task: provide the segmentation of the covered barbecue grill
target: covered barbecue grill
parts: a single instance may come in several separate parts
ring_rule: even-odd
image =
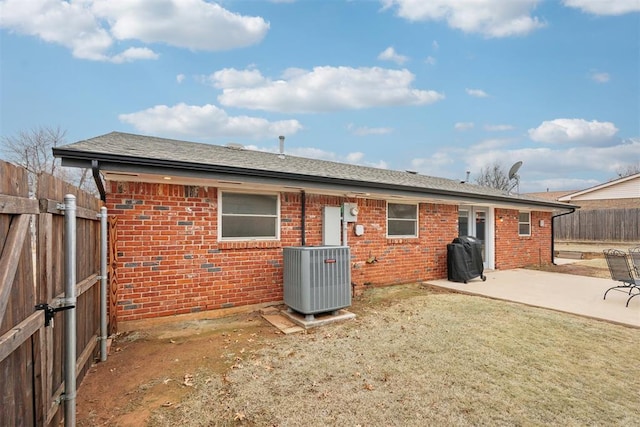
[[[476,277],[480,277],[484,282],[487,278],[483,274],[482,244],[480,240],[472,236],[461,236],[454,239],[453,242],[447,245],[447,260],[448,280],[451,281],[467,283],[470,280]]]

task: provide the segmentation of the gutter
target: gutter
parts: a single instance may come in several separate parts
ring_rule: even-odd
[[[102,202],[106,202],[106,192],[101,178],[99,172],[99,162],[96,160],[92,160],[91,163],[92,174],[97,188],[100,194],[100,198]]]
[[[570,211],[555,215],[552,215],[551,220],[551,232],[552,236],[551,241],[551,261],[553,265],[557,265],[555,262],[555,235],[554,230],[555,218],[566,215],[573,214],[576,210],[579,207],[568,208],[571,209]]]

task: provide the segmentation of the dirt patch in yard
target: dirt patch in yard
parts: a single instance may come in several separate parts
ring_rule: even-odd
[[[93,366],[78,390],[77,407],[78,411],[77,420],[79,426],[142,426],[156,409],[176,407],[193,389],[194,377],[198,371],[205,370],[220,374],[230,369],[247,349],[261,345],[263,339],[277,332],[263,321],[257,313],[247,313],[220,319],[179,322],[157,326],[151,329],[130,332],[117,336],[111,346],[111,352],[107,361]]]
[[[561,273],[585,276],[603,278],[611,278],[610,274],[605,258],[595,258],[589,259],[581,260],[567,264],[535,266],[529,267],[532,269]]]

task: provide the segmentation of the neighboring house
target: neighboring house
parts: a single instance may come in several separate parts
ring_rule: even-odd
[[[54,149],[54,155],[63,159],[63,165],[94,169],[94,177],[100,172],[107,183],[102,195],[111,216],[117,218],[115,242],[118,305],[117,317],[123,321],[238,306],[283,301],[283,247],[346,244],[351,248],[351,275],[355,293],[370,285],[388,285],[447,277],[446,245],[459,235],[473,235],[482,240],[486,269],[506,269],[551,262],[551,212],[571,211],[571,205],[507,193],[458,181],[421,175],[414,172],[394,171],[243,149],[239,145],[217,146],[115,132]],[[343,213],[347,225],[340,221]]]
[[[580,205],[582,209],[632,208],[636,208],[640,207],[640,173],[631,175],[614,180],[583,190],[569,193],[557,198],[557,200],[563,202]]]
[[[566,216],[557,219],[554,234],[555,239],[565,241],[600,242],[637,242],[640,237],[640,172],[582,190],[566,192],[531,193],[527,195],[548,200],[563,202],[580,206],[580,210],[576,215]]]
[[[637,173],[601,184],[582,190],[529,193],[525,195],[551,201],[557,201],[579,205],[581,210],[604,209],[635,208],[640,208],[640,173]]]

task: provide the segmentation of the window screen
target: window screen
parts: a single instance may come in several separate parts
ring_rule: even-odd
[[[411,204],[404,204],[388,203],[388,219],[387,230],[388,236],[399,237],[397,236],[408,237],[416,237],[417,235],[418,212],[417,205]]]
[[[278,196],[274,195],[221,192],[221,239],[278,239]]]
[[[531,234],[530,213],[531,212],[519,212],[519,235],[524,236],[528,236]]]

